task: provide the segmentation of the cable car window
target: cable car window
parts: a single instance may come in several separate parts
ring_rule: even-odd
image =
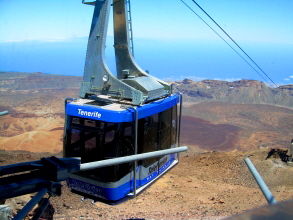
[[[138,125],[139,129],[138,134],[138,153],[144,153],[148,152],[157,151],[158,149],[158,131],[159,119],[158,114],[156,114],[146,118],[140,119]],[[143,161],[143,166],[147,167],[149,165],[157,161],[157,158],[151,158]]]
[[[83,125],[85,120],[84,118],[72,117],[70,117],[72,121],[71,123],[74,124],[79,124]]]
[[[71,132],[68,132],[68,137],[67,137],[71,147],[65,149],[66,151],[65,153],[71,157],[80,157],[80,153],[82,148],[82,144],[80,140],[81,133],[82,131],[75,129],[71,129]],[[74,144],[77,143],[79,144]]]
[[[133,132],[133,125],[132,127],[131,123],[127,123],[129,124],[125,124],[124,130],[123,133],[123,139],[122,137],[120,143],[123,147],[124,145],[124,151],[123,156],[126,156],[134,154],[133,139],[134,141]]]
[[[65,139],[67,140],[64,149],[66,157],[81,157],[81,162],[84,163],[131,155],[134,153],[133,140],[133,128],[132,123],[109,123],[75,117],[70,117]],[[117,181],[133,170],[133,163],[127,163],[118,165],[81,172],[75,174],[98,181],[110,182]]]
[[[72,117],[72,123],[75,124],[80,124],[80,119],[75,117]]]
[[[76,129],[72,129],[71,134],[71,144],[76,142],[80,139],[80,135],[81,131]]]
[[[83,123],[87,126],[95,126],[95,125],[94,121],[90,120],[85,120],[85,123]]]
[[[85,140],[85,147],[83,161],[81,161],[85,163],[89,162],[93,162],[98,160],[98,153],[96,145],[97,147],[96,137],[92,137],[92,138]],[[89,136],[89,132],[85,132],[87,137],[88,134]]]
[[[110,131],[109,131],[106,133],[105,144],[112,142],[114,140],[114,136],[115,132],[116,131],[112,130]]]
[[[160,113],[161,118],[160,129],[160,142],[161,140],[160,146],[160,150],[167,149],[169,149],[171,145],[171,136],[172,118],[172,108],[170,108],[165,111]]]
[[[177,137],[177,106],[173,106],[172,109],[172,120],[171,135],[171,145],[176,145]]]
[[[125,126],[124,132],[124,136],[131,136],[132,134],[132,126],[127,126],[126,128]]]

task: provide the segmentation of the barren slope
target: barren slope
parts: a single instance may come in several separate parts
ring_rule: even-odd
[[[193,105],[190,102],[183,110],[183,114],[208,121],[213,124],[219,126],[224,124],[227,126],[233,126],[234,134],[237,134],[238,141],[233,143],[235,143],[234,147],[240,150],[244,150],[275,147],[284,148],[289,147],[292,136],[293,109],[278,106],[255,104],[236,104],[224,102],[204,102]]]
[[[12,90],[1,92],[0,99],[0,111],[8,110],[10,114],[1,116],[0,125],[0,149],[11,150],[25,150],[33,152],[60,152],[62,149],[62,142],[64,122],[64,101],[65,97],[76,97],[78,93],[78,89],[70,88],[65,89],[50,89],[28,90]]]
[[[225,151],[230,151],[236,149],[238,142],[238,136],[241,132],[242,129],[236,126],[227,124],[214,124],[208,121],[202,119],[189,116],[184,116],[183,114],[182,121],[182,129],[181,138],[182,144],[189,146],[197,146],[202,149],[206,150]]]
[[[289,167],[278,158],[273,157],[265,161],[267,154],[267,150],[257,150],[259,151],[239,152],[216,152],[194,153],[186,153],[181,157],[180,164],[136,198],[115,206],[111,206],[97,202],[91,206],[91,200],[87,199],[81,203],[81,197],[71,193],[65,185],[63,188],[63,195],[60,197],[55,197],[51,198],[55,211],[54,219],[118,219],[137,218],[168,219],[172,218],[213,219],[219,219],[267,204],[265,199],[256,184],[244,163],[243,159],[249,156],[266,182],[274,195],[277,201],[285,200],[293,197],[292,183],[293,179],[292,173],[293,167]],[[49,154],[39,154],[20,152],[6,152],[0,151],[1,160],[0,165],[32,160],[36,159],[41,156],[49,156]],[[20,206],[15,203],[18,201],[26,201],[30,198],[25,197],[9,199],[9,204],[15,204],[15,208]]]
[[[67,187],[63,186],[63,196],[50,199],[55,207],[55,219],[94,219],[159,218],[220,218],[241,212],[267,203],[265,200],[245,165],[242,159],[249,156],[275,196],[278,201],[293,197],[292,183],[293,179],[293,168],[282,162],[277,158],[265,159],[270,147],[278,147],[287,148],[292,138],[292,129],[293,113],[291,109],[277,106],[254,104],[234,104],[222,102],[196,103],[184,103],[184,115],[182,120],[181,145],[189,146],[189,151],[180,156],[180,164],[138,197],[117,206],[111,206],[99,203],[90,206],[90,201],[80,202],[81,197],[71,193]],[[44,89],[36,87],[32,89],[22,90],[1,87],[0,96],[0,111],[9,110],[9,115],[1,116],[0,125],[0,165],[29,161],[52,155],[62,156],[62,138],[64,118],[64,97],[76,97],[78,93],[78,88],[48,88]],[[9,202],[19,208],[22,199],[26,201],[29,197],[11,199]],[[26,87],[33,80],[25,79]],[[18,150],[26,150],[32,152],[24,152]],[[8,80],[6,86],[12,81]]]

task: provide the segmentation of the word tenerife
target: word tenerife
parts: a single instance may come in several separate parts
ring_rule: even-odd
[[[94,117],[101,118],[102,115],[98,112],[94,111],[95,112],[85,111],[81,109],[78,109],[78,113],[79,115],[83,115],[91,117]]]

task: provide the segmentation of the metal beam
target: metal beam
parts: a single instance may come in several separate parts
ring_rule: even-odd
[[[142,160],[155,157],[162,156],[175,153],[183,152],[188,150],[188,147],[184,146],[181,147],[173,148],[170,149],[157,151],[146,153],[134,155],[122,157],[111,159],[94,162],[86,163],[80,165],[80,171],[90,170],[92,169],[109,166],[114,165],[131,162],[134,161]]]
[[[137,151],[138,147],[137,143],[138,137],[138,112],[137,108],[134,108],[135,112],[135,136],[134,140],[135,144],[134,142],[135,149],[134,154],[137,155]],[[136,197],[136,191],[137,187],[136,182],[137,178],[136,174],[137,162],[136,160],[134,163],[134,171],[133,169],[134,177],[134,188],[133,193],[134,191],[134,197]]]
[[[10,113],[7,111],[8,110],[0,112],[0,116]]]
[[[32,209],[43,197],[48,191],[46,188],[43,188],[23,207],[13,219],[16,220],[21,220],[25,218],[25,217]]]
[[[266,199],[269,204],[275,204],[277,203],[274,197],[268,188],[266,184],[254,166],[249,158],[245,158],[245,162],[247,166],[252,174],[258,185]]]

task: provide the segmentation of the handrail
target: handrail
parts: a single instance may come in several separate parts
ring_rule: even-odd
[[[80,171],[82,171],[94,169],[102,167],[110,166],[119,164],[131,162],[141,160],[147,159],[149,158],[162,156],[175,153],[183,152],[188,150],[188,147],[184,146],[180,147],[174,148],[164,150],[156,151],[145,153],[134,155],[122,157],[111,159],[94,162],[85,163],[80,165]]]
[[[249,158],[245,158],[245,162],[250,171],[257,183],[262,192],[266,199],[269,204],[275,204],[277,203],[274,197],[268,188],[266,184],[254,166]]]

